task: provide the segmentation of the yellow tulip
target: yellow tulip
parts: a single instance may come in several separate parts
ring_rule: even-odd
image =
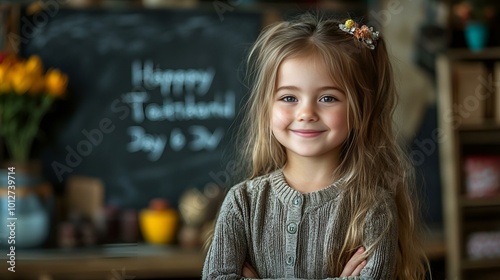
[[[59,97],[63,96],[66,90],[67,85],[68,81],[68,77],[57,69],[49,69],[46,74],[45,78],[45,82],[46,88],[49,94],[55,97]]]
[[[29,57],[29,58],[24,64],[24,65],[26,72],[35,75],[42,75],[43,69],[43,65],[41,60],[39,56],[35,55],[33,55]]]
[[[12,87],[17,94],[23,94],[27,92],[30,88],[32,86],[32,82],[31,78],[26,72],[24,68],[20,65],[17,65],[13,67],[11,72],[9,76]]]

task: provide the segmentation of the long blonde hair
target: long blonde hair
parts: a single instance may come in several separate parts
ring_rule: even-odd
[[[293,55],[308,54],[320,55],[330,68],[331,78],[344,89],[348,100],[350,133],[342,148],[340,165],[334,173],[335,178],[345,178],[346,205],[351,210],[348,218],[349,228],[339,255],[332,256],[331,273],[338,276],[356,248],[361,244],[364,224],[368,211],[377,201],[377,188],[385,188],[394,198],[397,208],[396,217],[388,216],[389,224],[397,222],[398,232],[398,243],[395,277],[399,279],[424,279],[426,271],[425,266],[426,259],[417,232],[420,227],[415,196],[412,167],[404,153],[396,142],[392,125],[392,116],[397,99],[392,70],[383,36],[379,39],[375,50],[371,50],[353,36],[341,31],[338,26],[340,22],[317,14],[305,13],[295,20],[276,23],[265,28],[249,52],[247,63],[247,72],[248,82],[251,93],[246,108],[246,113],[239,133],[241,140],[238,146],[245,179],[251,179],[269,173],[284,166],[286,162],[286,154],[284,149],[272,134],[270,124],[272,103],[278,68],[285,59]],[[368,256],[377,244],[376,242],[365,251]]]

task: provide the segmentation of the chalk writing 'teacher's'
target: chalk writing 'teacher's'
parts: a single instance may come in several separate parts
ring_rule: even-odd
[[[230,120],[234,118],[235,114],[236,97],[234,92],[229,90],[224,94],[215,94],[213,100],[207,101],[200,101],[196,100],[195,96],[191,94],[184,96],[184,100],[175,101],[169,98],[164,98],[163,103],[157,103],[149,102],[149,94],[145,92],[130,92],[122,95],[122,101],[129,104],[132,110],[132,119],[137,123],[142,123],[145,119],[149,121],[179,121],[196,120],[219,119],[226,119]]]

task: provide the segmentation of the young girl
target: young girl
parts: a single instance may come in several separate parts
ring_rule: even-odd
[[[351,279],[425,279],[425,256],[418,240],[416,207],[409,179],[412,169],[395,141],[391,119],[395,104],[396,94],[391,67],[383,38],[371,28],[359,25],[351,19],[343,22],[323,18],[308,13],[293,21],[279,23],[268,27],[262,32],[250,52],[248,60],[252,85],[246,118],[242,126],[245,141],[242,150],[242,164],[248,164],[248,179],[230,189],[221,208],[203,271],[203,279],[278,278],[321,279],[339,277]]]

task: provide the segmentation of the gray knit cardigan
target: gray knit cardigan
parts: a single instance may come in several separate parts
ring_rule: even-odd
[[[203,268],[203,279],[244,279],[241,275],[243,266],[246,260],[255,268],[261,279],[393,279],[395,268],[397,244],[397,223],[388,224],[387,216],[390,212],[397,217],[394,199],[383,188],[377,193],[378,203],[371,208],[366,218],[363,236],[363,246],[370,246],[377,238],[382,238],[379,244],[358,277],[335,278],[336,275],[330,275],[331,255],[339,253],[347,231],[347,225],[345,219],[348,209],[342,203],[344,196],[340,186],[342,179],[319,191],[307,193],[301,193],[291,188],[285,180],[282,170],[238,184],[230,189],[221,207],[214,234]],[[383,230],[388,227],[389,231],[383,234]]]

